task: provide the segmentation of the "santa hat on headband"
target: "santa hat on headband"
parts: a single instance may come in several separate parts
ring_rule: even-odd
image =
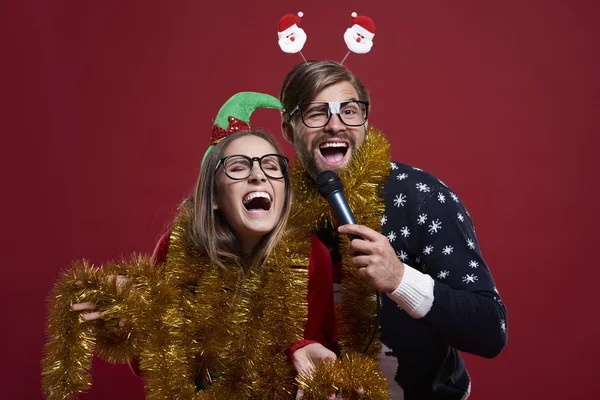
[[[203,162],[218,142],[229,135],[235,132],[245,130],[250,130],[250,116],[255,110],[260,108],[283,109],[281,102],[276,98],[267,94],[255,92],[239,92],[226,101],[221,108],[218,113],[212,128],[210,145],[203,158]]]
[[[356,12],[351,13],[351,24],[353,25],[350,27],[361,35],[370,40],[374,39],[375,29],[375,25],[372,19],[366,16],[358,16]]]
[[[278,27],[278,34],[279,38],[285,37],[296,30],[303,16],[303,12],[298,12],[297,15],[291,14],[286,14],[280,19]]]

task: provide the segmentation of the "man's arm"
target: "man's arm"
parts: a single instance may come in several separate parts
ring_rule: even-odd
[[[506,309],[497,291],[489,269],[481,254],[469,214],[458,197],[445,186],[441,185],[433,188],[411,217],[413,221],[411,233],[405,241],[408,249],[412,249],[410,257],[415,264],[415,268],[405,265],[405,276],[399,286],[389,296],[414,318],[421,318],[438,332],[448,344],[460,350],[490,358],[499,354],[506,342],[507,335],[506,324]]]

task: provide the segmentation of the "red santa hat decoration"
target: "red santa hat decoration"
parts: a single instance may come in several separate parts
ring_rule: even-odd
[[[350,51],[359,54],[365,54],[369,52],[373,45],[373,39],[375,35],[375,25],[372,19],[366,16],[358,16],[356,12],[352,12],[350,21],[351,25],[346,31],[344,35],[344,40],[347,46]]]
[[[307,39],[307,35],[303,29],[298,26],[303,16],[303,12],[298,12],[296,15],[292,14],[285,14],[280,20],[278,26],[278,43],[282,51],[289,53],[299,53],[304,58],[301,51]]]
[[[370,17],[351,12],[350,27],[344,32],[344,40],[349,50],[343,59],[340,64],[344,62],[350,53],[365,54],[371,50],[375,33],[375,25],[373,21]],[[279,20],[278,29],[278,43],[282,51],[286,53],[300,53],[305,62],[307,61],[301,51],[307,40],[307,36],[304,30],[299,26],[303,13],[299,12],[296,14],[286,14]]]

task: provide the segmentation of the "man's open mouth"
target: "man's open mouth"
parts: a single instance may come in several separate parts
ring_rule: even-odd
[[[272,204],[272,200],[270,195],[266,192],[260,191],[248,193],[243,199],[243,204],[246,209],[251,212],[256,212],[269,211]]]
[[[319,150],[324,160],[329,164],[335,165],[341,163],[344,159],[348,151],[348,143],[344,142],[324,142],[319,145]]]

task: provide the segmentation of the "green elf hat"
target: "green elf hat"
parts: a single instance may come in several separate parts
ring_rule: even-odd
[[[216,118],[212,129],[210,146],[205,153],[202,162],[202,164],[218,142],[232,133],[244,130],[250,130],[250,126],[249,122],[251,114],[257,109],[262,108],[269,108],[282,110],[283,106],[277,98],[267,94],[255,92],[239,92],[226,101],[219,111]]]

